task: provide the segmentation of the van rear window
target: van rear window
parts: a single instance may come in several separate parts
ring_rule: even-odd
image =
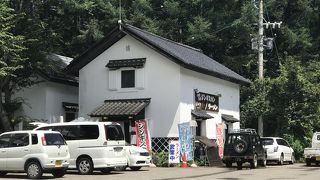
[[[45,132],[44,137],[45,135],[46,145],[64,145],[66,144],[64,139],[63,138],[60,134],[52,133],[46,133]]]
[[[106,134],[106,139],[109,140],[124,140],[124,136],[121,128],[119,125],[107,125],[105,126]]]

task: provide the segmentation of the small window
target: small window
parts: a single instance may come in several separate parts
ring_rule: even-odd
[[[44,134],[46,142],[46,145],[64,145],[66,144],[65,141],[61,135],[57,133],[47,133],[45,134]]]
[[[80,131],[79,135],[80,139],[97,139],[99,136],[99,129],[97,125],[81,125],[80,127]]]
[[[10,144],[10,147],[21,147],[29,145],[29,134],[25,133],[20,133],[22,134],[13,134],[12,136],[12,140]]]
[[[11,136],[10,134],[8,134],[0,136],[0,148],[5,148],[9,146],[9,144]]]
[[[119,125],[107,125],[106,127],[105,125],[106,133],[106,139],[109,140],[124,140],[124,136],[121,128]]]
[[[32,144],[35,145],[33,144],[38,144],[38,138],[37,134],[33,134],[31,135],[32,137]]]
[[[53,130],[56,131],[60,132],[63,136],[65,140],[77,140],[79,136],[79,130],[78,126],[74,125],[70,125],[72,126],[59,126],[53,127]]]
[[[135,70],[125,70],[121,71],[121,88],[134,88],[135,86]]]
[[[66,118],[65,121],[68,122],[69,122],[75,119],[76,117],[76,112],[74,112],[66,111],[65,114]]]

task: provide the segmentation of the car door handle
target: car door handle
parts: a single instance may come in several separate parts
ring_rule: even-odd
[[[2,153],[7,152],[5,150],[1,150],[1,152],[4,152]]]
[[[27,151],[25,152],[30,151],[28,149],[24,149],[24,151]]]

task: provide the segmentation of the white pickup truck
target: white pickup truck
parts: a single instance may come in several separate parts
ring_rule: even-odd
[[[312,164],[310,163],[316,163],[314,164],[319,165],[320,161],[320,132],[316,132],[313,134],[312,143],[312,147],[310,148],[305,148],[304,151],[304,156],[306,161],[306,165],[309,166]]]

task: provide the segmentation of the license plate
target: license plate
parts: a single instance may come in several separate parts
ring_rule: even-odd
[[[320,156],[317,156],[316,159],[318,161],[320,161]]]
[[[56,160],[55,163],[55,167],[61,167],[62,165],[62,160]]]

